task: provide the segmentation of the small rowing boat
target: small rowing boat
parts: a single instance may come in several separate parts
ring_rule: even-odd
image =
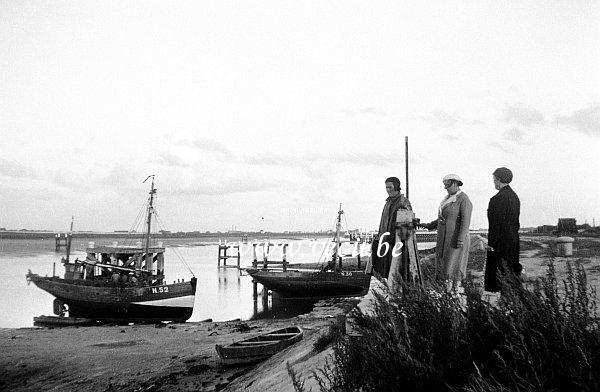
[[[52,327],[75,326],[85,326],[94,324],[96,322],[92,319],[86,318],[66,317],[48,316],[42,315],[40,316],[34,317],[34,326],[48,326]]]
[[[301,340],[303,336],[303,330],[299,327],[294,326],[277,330],[251,338],[233,343],[225,346],[217,344],[215,348],[223,364],[232,365],[244,364],[262,361],[267,358]]]

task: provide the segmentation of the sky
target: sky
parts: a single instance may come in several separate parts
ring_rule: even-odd
[[[0,228],[66,230],[73,215],[75,230],[130,230],[148,194],[147,175],[156,175],[158,217],[164,230],[204,231],[247,230],[283,231],[332,229],[341,202],[347,228],[376,229],[386,197],[384,179],[399,176],[405,193],[405,135],[409,141],[409,197],[417,217],[426,223],[434,219],[445,192],[441,178],[452,172],[463,177],[463,190],[473,202],[472,228],[487,228],[486,208],[495,192],[491,172],[505,165],[514,172],[513,188],[521,198],[521,227],[555,224],[562,216],[600,225],[600,3],[596,1],[237,1],[0,1]]]

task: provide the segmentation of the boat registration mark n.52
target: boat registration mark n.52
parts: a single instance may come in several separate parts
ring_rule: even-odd
[[[163,286],[161,287],[152,287],[151,290],[152,294],[164,293],[168,293],[169,291],[169,287],[167,286]]]

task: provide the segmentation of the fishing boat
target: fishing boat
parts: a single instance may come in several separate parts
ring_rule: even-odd
[[[337,297],[364,296],[369,290],[371,275],[366,274],[363,270],[344,270],[342,266],[341,247],[342,243],[341,234],[341,217],[344,213],[340,205],[336,222],[336,227],[334,240],[335,244],[333,254],[329,262],[319,270],[284,269],[280,270],[254,267],[244,269],[254,280],[283,297],[304,298],[318,298]]]
[[[43,277],[29,271],[26,276],[27,280],[54,296],[54,314],[61,316],[67,315],[72,318],[83,318],[102,321],[119,322],[142,322],[173,321],[182,322],[189,319],[193,311],[197,279],[193,277],[187,281],[182,279],[167,285],[165,278],[165,249],[160,242],[155,245],[150,242],[152,216],[155,212],[153,204],[155,192],[153,175],[143,180],[152,178],[147,213],[145,242],[140,241],[133,245],[119,245],[115,243],[109,246],[96,246],[91,242],[86,250],[86,259],[70,261],[70,235],[67,247],[67,256],[61,260],[65,268],[64,277]]]
[[[273,331],[268,333],[230,344],[225,346],[217,344],[215,348],[223,364],[228,365],[248,364],[264,360],[282,350],[301,340],[303,336],[303,330],[299,327],[294,326]]]

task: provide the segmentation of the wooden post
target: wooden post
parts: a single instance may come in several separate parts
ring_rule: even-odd
[[[406,186],[406,198],[409,199],[409,171],[408,152],[408,136],[405,136],[405,166]]]
[[[258,263],[257,260],[257,253],[256,251],[257,243],[253,243],[253,260],[252,264],[253,268],[257,268]]]
[[[271,243],[270,245],[270,240],[264,243],[263,244],[263,269],[267,269],[268,265],[268,256],[270,249]]]
[[[360,270],[361,268],[361,261],[360,250],[361,246],[362,238],[361,241],[358,241],[357,246],[357,269]]]
[[[286,243],[287,244],[283,244],[283,271],[285,272],[287,269],[287,256],[286,252],[288,244]]]
[[[240,250],[240,244],[238,244],[237,247],[237,269],[240,270],[240,263],[241,259]]]

